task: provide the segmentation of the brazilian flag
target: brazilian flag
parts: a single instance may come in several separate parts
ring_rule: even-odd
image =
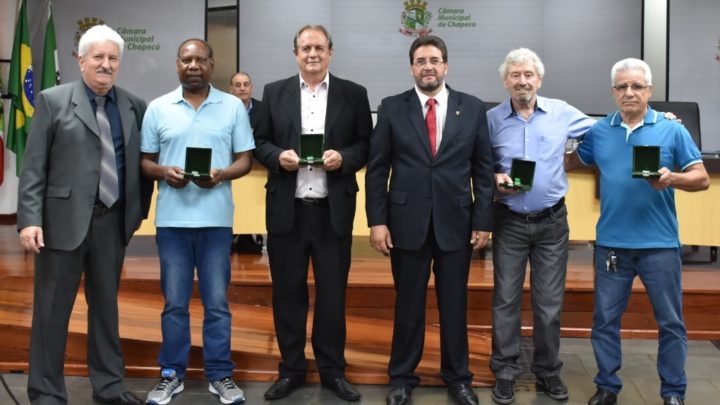
[[[34,93],[32,60],[30,42],[28,32],[28,26],[25,0],[21,0],[19,13],[17,19],[9,75],[8,87],[11,99],[7,136],[7,148],[16,153],[16,172],[19,177],[28,134],[34,111]]]

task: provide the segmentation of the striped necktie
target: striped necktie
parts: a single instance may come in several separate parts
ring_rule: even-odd
[[[117,172],[115,148],[109,120],[105,108],[106,96],[96,96],[95,100],[97,108],[96,111],[96,117],[100,131],[101,147],[101,164],[100,177],[98,189],[98,199],[107,207],[111,207],[117,200],[119,196],[118,174]]]

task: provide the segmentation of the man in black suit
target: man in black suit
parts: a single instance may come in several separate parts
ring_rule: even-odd
[[[239,71],[232,76],[230,80],[229,93],[239,98],[243,102],[249,117],[252,129],[256,127],[259,116],[258,112],[261,104],[259,100],[252,98],[253,86],[251,78],[247,72]],[[263,239],[262,235],[243,234],[233,234],[232,250],[235,252],[261,254],[263,247]]]
[[[123,384],[124,366],[119,336],[117,296],[126,245],[147,211],[152,187],[141,187],[140,164],[140,130],[146,105],[144,101],[114,84],[120,65],[124,44],[123,39],[108,26],[91,27],[80,39],[78,49],[82,80],[51,88],[39,94],[20,177],[17,216],[21,244],[27,251],[35,253],[35,283],[29,366],[28,395],[33,404],[67,404],[63,371],[68,325],[81,277],[84,273],[84,292],[88,307],[88,370],[95,400],[103,403],[138,404],[144,403],[127,390]]]
[[[257,126],[257,121],[259,116],[258,111],[262,102],[252,97],[253,87],[252,81],[248,73],[241,71],[233,75],[230,80],[229,93],[241,99],[245,107],[250,118],[251,127],[254,128]]]
[[[328,67],[333,52],[331,36],[323,26],[306,25],[300,29],[294,39],[294,51],[300,74],[266,85],[255,134],[256,140],[255,156],[268,170],[266,189],[266,221],[268,233],[267,247],[273,286],[273,310],[277,339],[282,358],[279,368],[279,379],[265,392],[265,398],[271,400],[286,397],[305,380],[307,362],[304,354],[308,307],[307,264],[312,257],[315,285],[315,300],[312,345],[322,384],[344,400],[360,400],[360,395],[345,378],[345,293],[350,265],[352,230],[358,188],[355,173],[365,165],[372,123],[366,89],[354,83],[329,74]],[[299,164],[298,150],[301,134],[323,134],[322,165]]]
[[[391,387],[387,397],[388,404],[407,404],[412,391],[421,381],[414,371],[422,356],[425,327],[425,297],[432,264],[440,316],[441,351],[441,374],[454,401],[461,404],[478,404],[478,399],[471,387],[472,375],[469,370],[466,316],[467,302],[467,286],[471,251],[485,246],[492,228],[493,176],[492,158],[484,104],[478,98],[450,89],[444,82],[448,67],[447,49],[441,38],[425,35],[414,40],[409,52],[411,73],[416,83],[415,88],[383,100],[379,109],[378,120],[370,141],[370,152],[366,177],[366,207],[368,223],[371,228],[370,242],[375,249],[390,256],[396,293],[394,332],[388,373]]]

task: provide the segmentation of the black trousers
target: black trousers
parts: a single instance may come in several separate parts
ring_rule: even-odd
[[[472,382],[472,374],[469,370],[469,358],[467,328],[467,288],[471,250],[469,242],[466,248],[454,251],[443,251],[437,246],[432,227],[423,246],[417,251],[405,250],[394,248],[391,252],[392,272],[396,290],[395,313],[391,355],[388,370],[391,386],[405,386],[413,388],[420,384],[420,379],[414,372],[422,357],[425,333],[425,320],[426,296],[431,267],[435,278],[435,284],[440,320],[441,364],[441,377],[448,386]]]
[[[116,397],[126,390],[123,384],[124,366],[118,329],[118,316],[117,293],[125,252],[122,209],[116,208],[98,215],[93,215],[87,236],[76,250],[64,251],[42,248],[35,260],[34,300],[29,363],[28,394],[32,404],[59,404],[68,403],[63,373],[69,320],[83,273],[85,297],[88,307],[87,362],[93,394],[101,398],[110,399]]]
[[[282,358],[279,368],[280,378],[305,379],[307,362],[304,352],[306,340],[306,327],[309,303],[308,286],[307,280],[309,260],[312,259],[316,295],[312,331],[312,345],[318,371],[324,380],[343,376],[346,365],[344,353],[346,337],[345,308],[345,295],[350,264],[351,235],[337,236],[331,228],[329,208],[326,201],[315,204],[296,202],[294,229],[286,234],[269,234],[267,244],[273,291],[273,311],[276,335]]]

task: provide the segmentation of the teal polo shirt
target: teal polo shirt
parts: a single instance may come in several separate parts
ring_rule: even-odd
[[[642,125],[630,132],[622,123],[620,111],[613,112],[593,125],[578,148],[578,155],[585,165],[597,165],[600,175],[601,214],[596,229],[596,241],[599,246],[634,249],[657,248],[675,248],[680,245],[673,187],[658,191],[654,189],[645,178],[632,178],[632,149],[634,145],[652,145],[660,147],[660,166],[673,171],[682,171],[694,164],[702,162],[701,156],[689,133],[679,121],[665,119],[664,114],[648,108]]]

